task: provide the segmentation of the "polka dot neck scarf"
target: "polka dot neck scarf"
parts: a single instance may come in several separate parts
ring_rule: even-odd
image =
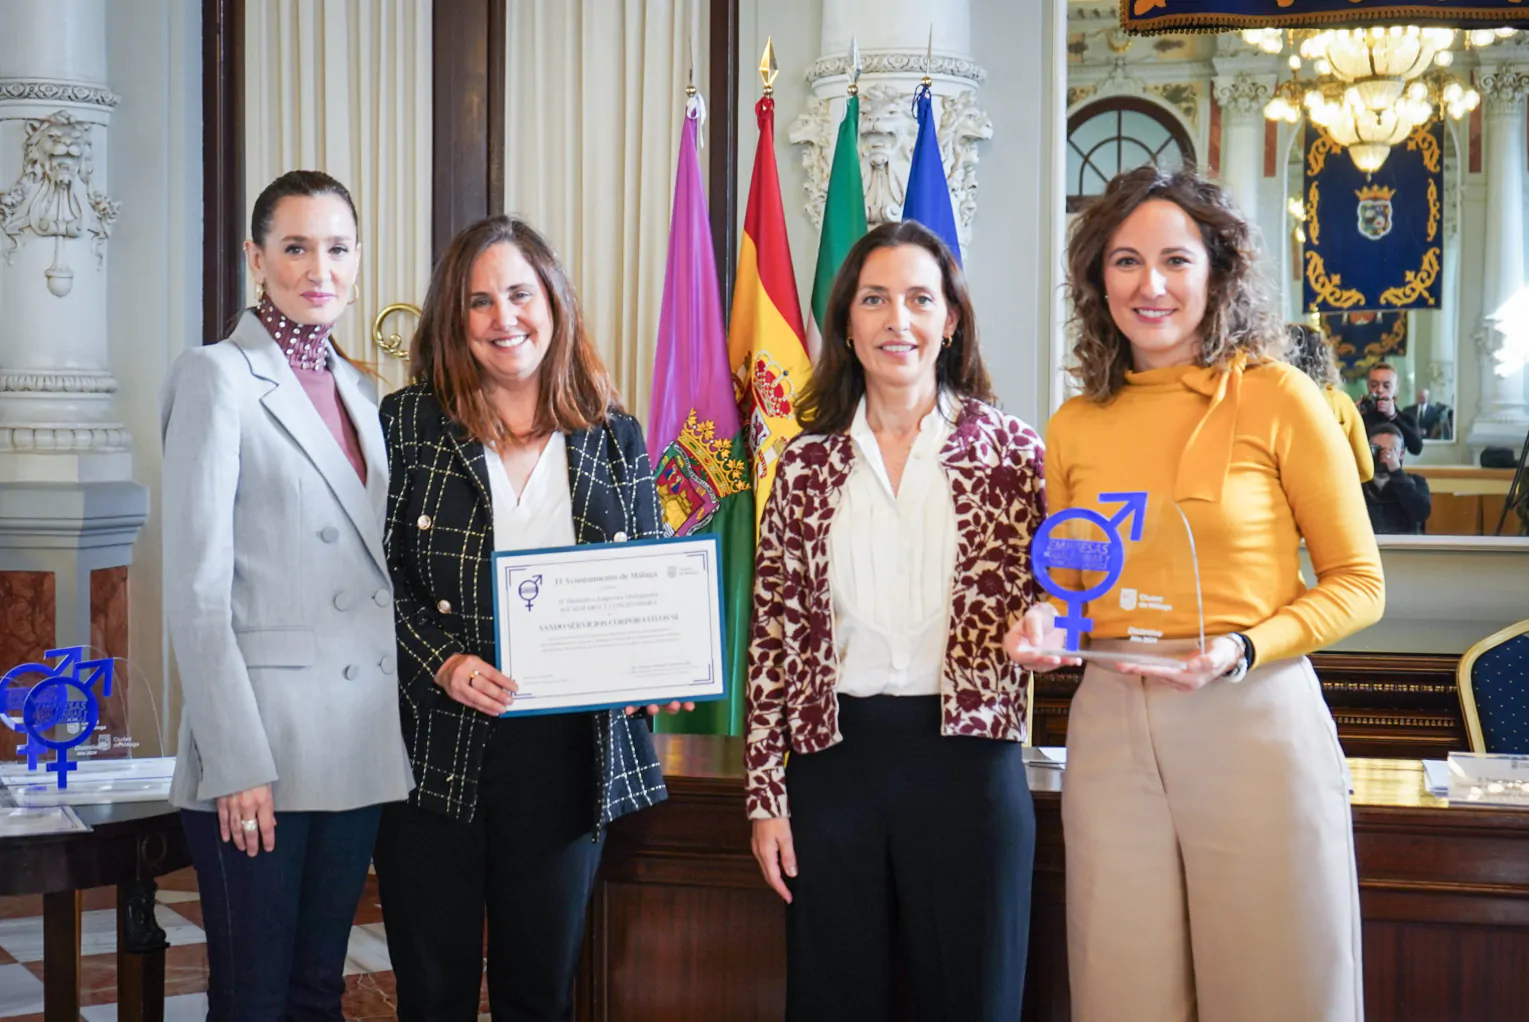
[[[299,324],[289,319],[275,307],[268,296],[263,296],[255,310],[259,319],[280,347],[292,367],[308,370],[327,371],[329,367],[327,341],[332,331],[332,326],[316,326]]]

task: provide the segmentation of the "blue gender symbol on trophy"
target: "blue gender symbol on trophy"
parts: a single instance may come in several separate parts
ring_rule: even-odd
[[[4,696],[0,717],[8,727],[23,732],[27,740],[17,751],[27,758],[29,771],[35,771],[40,757],[55,751],[55,761],[45,764],[46,770],[57,774],[57,787],[66,790],[68,773],[77,769],[77,763],[69,759],[68,750],[89,741],[99,721],[99,699],[111,695],[114,669],[112,659],[85,660],[86,646],[46,651],[44,660],[62,659],[55,665],[35,662],[19,664],[0,678],[0,691]],[[44,675],[43,679],[27,689],[20,680],[30,675]],[[68,725],[64,738],[56,739],[48,734],[58,725]],[[20,709],[19,723],[10,713]]]
[[[1100,493],[1098,501],[1101,505],[1120,504],[1121,508],[1109,517],[1091,509],[1071,508],[1049,516],[1038,530],[1031,546],[1032,572],[1044,589],[1067,605],[1067,612],[1054,620],[1065,635],[1065,649],[1071,653],[1080,650],[1082,636],[1093,629],[1093,619],[1084,616],[1086,605],[1109,591],[1119,579],[1124,567],[1124,542],[1120,530],[1129,522],[1131,542],[1140,542],[1148,497],[1146,492]],[[1057,569],[1102,573],[1102,580],[1080,591],[1066,588],[1051,575]],[[1088,522],[1102,533],[1103,540],[1052,538],[1056,528],[1074,521]]]

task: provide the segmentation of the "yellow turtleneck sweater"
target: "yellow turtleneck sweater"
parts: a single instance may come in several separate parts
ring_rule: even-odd
[[[1368,482],[1374,477],[1374,463],[1370,445],[1361,414],[1352,398],[1343,391],[1328,385],[1322,393],[1338,422],[1351,448],[1361,482]]]
[[[1075,507],[1092,508],[1111,518],[1120,504],[1098,501],[1101,493],[1145,491],[1149,494],[1148,526],[1139,543],[1126,542],[1125,572],[1113,590],[1088,606],[1095,638],[1120,639],[1156,632],[1166,640],[1198,637],[1197,602],[1183,519],[1189,522],[1198,568],[1206,637],[1242,631],[1253,641],[1260,664],[1323,648],[1379,620],[1384,608],[1384,586],[1378,552],[1365,507],[1354,458],[1321,390],[1301,372],[1280,362],[1244,367],[1239,359],[1228,371],[1185,365],[1130,374],[1117,396],[1104,406],[1082,397],[1066,402],[1048,424],[1046,472],[1049,512]],[[1304,535],[1319,582],[1307,590],[1299,573],[1299,544]]]

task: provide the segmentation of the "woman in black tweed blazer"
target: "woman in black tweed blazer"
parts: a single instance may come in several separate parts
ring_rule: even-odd
[[[385,809],[375,857],[401,1022],[476,1020],[483,963],[483,923],[487,912],[489,998],[495,1020],[566,1019],[588,901],[608,821],[667,797],[646,719],[617,711],[500,718],[513,697],[514,682],[497,672],[490,556],[497,550],[660,537],[656,492],[641,426],[623,411],[583,326],[577,298],[553,252],[535,231],[515,218],[493,217],[473,225],[455,239],[434,273],[413,348],[414,383],[383,400],[382,416],[391,470],[385,542],[394,583],[402,721],[417,784],[409,801]]]

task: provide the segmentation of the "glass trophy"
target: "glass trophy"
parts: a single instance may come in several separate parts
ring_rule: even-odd
[[[1031,547],[1032,571],[1044,590],[1065,608],[1054,621],[1064,638],[1060,648],[1041,649],[1043,655],[1076,658],[1113,667],[1144,665],[1177,667],[1205,645],[1204,616],[1198,552],[1188,518],[1176,502],[1141,491],[1099,493],[1094,501],[1050,515],[1037,532]],[[1194,648],[1159,649],[1162,643],[1193,639]],[[1089,641],[1100,636],[1101,626],[1109,641]]]
[[[148,699],[158,729],[158,715],[147,679],[124,658],[112,657],[87,645],[48,650],[39,661],[20,664],[0,675],[0,778],[17,806],[43,806],[166,799],[174,757],[137,758],[139,743],[129,735],[128,691]]]

